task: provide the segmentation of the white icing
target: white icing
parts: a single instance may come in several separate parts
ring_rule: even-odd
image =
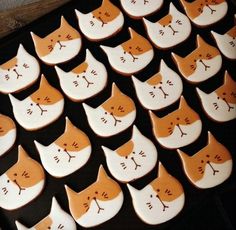
[[[163,146],[167,148],[173,149],[182,147],[192,143],[193,142],[198,138],[201,132],[202,128],[202,124],[201,120],[198,120],[193,123],[189,125],[179,125],[182,131],[188,135],[183,135],[181,138],[181,132],[177,126],[175,126],[175,127],[172,134],[170,136],[164,137],[158,137],[156,136],[157,141]]]
[[[191,32],[191,24],[187,16],[182,13],[176,9],[172,2],[170,4],[169,13],[172,17],[171,23],[170,23],[166,26],[162,26],[161,24],[157,22],[155,23],[151,22],[144,18],[144,23],[146,27],[148,35],[151,40],[157,47],[164,48],[169,48],[174,46],[186,40],[189,36]]]
[[[0,136],[0,147],[1,145],[0,152],[0,156],[1,156],[11,148],[15,142],[16,138],[16,130],[15,128],[10,130],[3,136]]]
[[[37,80],[38,77],[40,72],[40,67],[38,62],[36,58],[35,58],[27,52],[24,48],[22,44],[20,44],[18,49],[17,56],[16,55],[17,61],[16,66],[14,66],[8,70],[9,69],[2,69],[0,64],[0,92],[5,93],[11,93],[16,92],[25,88],[30,85]]]
[[[116,18],[109,22],[103,25],[103,23],[99,20],[97,18],[93,18],[93,14],[91,12],[87,14],[82,13],[77,10],[75,10],[78,20],[80,29],[85,36],[92,40],[99,40],[107,38],[111,36],[117,32],[121,29],[124,23],[124,18],[122,13],[120,12],[118,16]]]
[[[151,61],[153,59],[154,53],[153,49],[150,50],[140,55],[132,55],[136,58],[139,58],[134,60],[133,58],[128,52],[124,53],[124,51],[121,45],[119,45],[116,47],[101,46],[103,45],[99,46],[102,48],[108,57],[109,62],[112,67],[113,68],[117,71],[124,74],[129,75],[130,75],[141,70],[147,66]]]
[[[233,164],[232,160],[229,160],[221,164],[218,164],[210,162],[211,165],[214,169],[219,171],[220,172],[215,172],[215,176],[213,173],[213,171],[209,164],[206,164],[203,177],[199,180],[195,182],[193,181],[192,181],[197,187],[202,188],[204,189],[213,187],[218,185],[222,183],[231,175]]]
[[[86,58],[85,62],[89,65],[85,73],[78,74],[78,75],[72,72],[73,71],[65,72],[61,69],[55,65],[55,69],[59,78],[61,87],[64,92],[67,96],[73,100],[78,101],[84,100],[93,96],[100,92],[106,86],[107,80],[107,72],[105,66],[100,62],[96,60],[88,49],[86,51]]]
[[[142,17],[150,14],[158,10],[162,6],[163,2],[163,0],[120,0],[122,7],[127,13],[128,14],[133,17]]]
[[[236,117],[236,104],[228,103],[228,106],[227,103],[219,97],[219,100],[217,94],[213,91],[212,93],[208,94],[204,93],[204,92],[197,88],[197,92],[200,97],[203,107],[208,116],[212,118],[212,119],[220,122],[224,122],[235,119]],[[229,110],[229,106],[231,107]]]
[[[160,71],[159,73],[161,74],[162,78],[161,84],[153,85],[148,84],[147,82],[148,81],[142,82],[133,76],[132,77],[132,78],[137,96],[141,104],[146,108],[152,110],[156,110],[164,108],[172,104],[173,103],[178,100],[182,93],[183,87],[182,81],[178,74],[168,67],[163,60],[161,60],[160,65]],[[164,95],[167,94],[169,95]]]
[[[21,191],[21,193],[19,196],[19,189],[17,185],[13,182],[8,177],[6,174],[4,174],[0,176],[0,192],[1,196],[0,203],[0,207],[9,210],[13,210],[21,207],[28,203],[41,193],[42,190],[44,186],[44,179],[33,186],[25,189],[26,190]],[[9,179],[9,184],[8,182]]]
[[[121,191],[117,196],[117,197],[111,200],[105,201],[104,201],[97,199],[97,203],[98,202],[100,207],[104,209],[99,212],[99,215],[98,212],[98,208],[96,202],[93,200],[91,201],[89,209],[86,213],[76,220],[77,223],[83,227],[91,227],[96,226],[100,224],[105,222],[113,217],[118,213],[122,206],[124,198],[123,196],[123,192]]]
[[[207,26],[212,24],[222,19],[226,14],[228,9],[228,5],[227,2],[222,2],[222,3],[215,5],[211,5],[209,4],[209,7],[208,7],[206,6],[203,7],[203,12],[198,16],[194,18],[190,18],[196,25],[203,26]],[[214,10],[215,10],[212,14],[212,12],[209,8],[210,7],[213,11]]]
[[[114,149],[114,151],[103,146],[102,148],[105,154],[106,158],[107,165],[112,175],[118,180],[123,182],[127,182],[135,180],[145,175],[153,169],[156,164],[157,160],[157,151],[154,144],[150,140],[140,133],[136,126],[133,126],[133,132],[131,140],[133,142],[134,146],[133,150],[126,160],[125,156],[120,156]]]
[[[212,31],[211,32],[216,41],[218,47],[223,54],[225,56],[230,59],[236,59],[236,38],[231,37],[231,36],[226,33],[222,35]],[[236,25],[235,28],[234,26],[235,30],[236,30]]]
[[[163,211],[163,206],[159,199],[157,198],[156,197],[157,193],[153,189],[151,185],[148,185],[143,188],[144,189],[138,190],[134,188],[130,185],[129,184],[127,185],[131,195],[133,204],[135,211],[140,218],[142,220],[146,223],[152,225],[160,224],[165,222],[175,217],[182,209],[184,205],[185,199],[184,193],[171,202],[165,201],[162,202],[169,208],[165,208],[165,211]],[[147,203],[151,203],[152,208],[150,209]]]
[[[62,209],[55,198],[56,197],[53,197],[52,202],[51,210],[49,214],[49,215],[39,222],[39,224],[42,220],[42,222],[48,217],[50,217],[52,221],[52,225],[49,226],[51,230],[52,229],[64,229],[77,230],[76,225],[72,217]],[[22,225],[20,222],[16,221],[16,225],[18,230],[24,230],[28,229],[32,230],[36,230],[36,225],[30,228],[28,228]],[[45,228],[47,227],[46,225]]]
[[[64,98],[59,101],[51,105],[41,105],[42,110],[46,110],[48,111],[42,113],[41,110],[33,100],[29,96],[23,100],[21,101],[17,99],[10,94],[9,96],[10,98],[13,109],[14,116],[17,121],[21,126],[27,130],[33,130],[45,127],[46,126],[54,121],[60,116],[63,111],[64,105]],[[29,109],[32,111],[32,114],[28,113]]]
[[[133,111],[122,117],[117,117],[115,118],[122,121],[116,123],[114,118],[113,117],[113,116],[108,113],[100,106],[96,107],[98,108],[93,108],[84,103],[82,104],[86,113],[89,124],[94,132],[98,135],[103,137],[107,137],[118,134],[119,133],[131,126],[135,119],[136,115],[136,110]],[[105,123],[100,119],[104,118],[108,121]]]

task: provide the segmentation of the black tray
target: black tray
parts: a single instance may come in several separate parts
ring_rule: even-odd
[[[180,160],[175,150],[167,150],[161,147],[154,138],[148,113],[138,102],[132,83],[131,78],[121,76],[112,70],[104,53],[99,47],[100,43],[110,46],[119,44],[129,38],[127,28],[130,26],[147,38],[142,21],[131,19],[123,12],[125,16],[125,23],[123,29],[115,36],[102,42],[90,42],[83,36],[83,46],[81,52],[70,62],[59,65],[66,70],[71,69],[83,61],[85,57],[85,49],[89,48],[94,57],[105,64],[108,72],[108,85],[102,92],[95,97],[86,101],[90,105],[95,107],[110,96],[112,81],[116,83],[123,92],[133,98],[137,106],[137,115],[135,123],[142,132],[155,143],[159,153],[158,158],[172,175],[180,181],[184,187],[186,199],[185,205],[181,213],[173,219],[158,226],[150,226],[142,222],[135,214],[130,195],[125,184],[121,184],[124,195],[124,202],[122,210],[113,218],[95,229],[215,229],[236,229],[235,211],[236,203],[236,179],[235,166],[231,176],[226,182],[212,189],[200,190],[191,185],[184,174]],[[108,173],[104,154],[100,146],[104,145],[114,149],[128,140],[131,134],[132,127],[116,136],[108,138],[103,138],[96,136],[89,126],[81,103],[72,102],[65,95],[65,109],[63,115],[55,122],[43,129],[38,131],[29,132],[20,127],[17,123],[17,139],[13,148],[0,159],[0,175],[6,171],[17,159],[17,147],[20,143],[32,157],[40,162],[40,158],[32,140],[38,140],[49,144],[63,132],[64,128],[65,116],[68,116],[73,123],[87,133],[91,141],[93,150],[90,160],[84,167],[72,174],[62,179],[55,179],[46,172],[46,185],[41,195],[29,204],[15,211],[7,211],[0,208],[0,229],[16,229],[15,220],[19,220],[27,226],[32,226],[48,214],[50,209],[52,196],[55,196],[63,209],[69,213],[68,202],[63,184],[67,184],[77,191],[82,190],[96,180],[98,168],[102,163]],[[101,0],[74,0],[5,38],[0,40],[0,64],[14,56],[20,43],[33,55],[37,57],[29,31],[32,31],[42,36],[46,35],[59,26],[61,15],[64,15],[71,25],[78,29],[77,19],[74,12],[76,8],[85,13],[89,12],[101,5]],[[203,128],[200,138],[182,150],[193,154],[206,145],[207,139],[207,131],[210,130],[218,140],[224,144],[232,154],[234,163],[236,158],[236,128],[236,120],[220,124],[212,121],[205,115],[195,91],[195,86],[188,83],[182,78],[184,86],[183,95],[189,103],[199,114],[203,123]],[[221,21],[210,27],[201,29],[193,25],[191,36],[183,43],[170,50],[183,56],[190,52],[195,46],[196,35],[200,34],[210,44],[215,45],[214,39],[210,35],[210,30],[217,31],[222,34],[234,25],[235,4],[228,0],[229,7],[227,16]],[[174,70],[178,72],[169,52],[154,48],[155,56],[150,64],[136,76],[150,77],[157,72],[161,57]],[[235,63],[223,57],[223,65],[217,76],[199,84],[201,89],[211,91],[220,86],[223,81],[224,71],[228,70],[235,80]],[[41,71],[52,85],[61,91],[55,69],[40,62]],[[0,94],[0,112],[14,118],[8,95]],[[132,183],[136,188],[142,188],[156,177],[157,167],[146,176]],[[148,18],[154,21],[167,14],[170,0],[165,0],[162,9]],[[17,94],[18,98],[23,98],[30,94],[38,88],[39,79],[33,86]],[[163,115],[174,110],[178,107],[178,102],[157,113]],[[173,2],[180,11],[184,12],[178,0]],[[123,11],[118,0],[111,1]]]

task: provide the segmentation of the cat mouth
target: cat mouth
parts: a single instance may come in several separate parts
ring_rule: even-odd
[[[87,87],[88,89],[90,85],[95,84],[93,82],[89,82],[87,78],[85,77],[87,76],[82,76],[82,78],[86,81],[87,85]]]
[[[173,34],[173,37],[176,33],[180,32],[175,30],[174,30],[172,26],[170,25],[167,26],[172,30]]]
[[[167,96],[169,96],[169,94],[167,94],[163,89],[161,85],[159,88],[163,94],[165,100]]]
[[[215,11],[216,12],[217,11],[213,9],[208,5],[210,4],[206,4],[206,8],[207,6],[210,10],[212,15]]]
[[[210,69],[210,66],[206,65],[201,58],[199,61],[204,67],[206,72],[209,67]]]
[[[106,24],[108,23],[104,22],[102,18],[100,17],[97,18],[102,22],[101,28],[102,27]]]
[[[22,188],[19,184],[16,179],[12,181],[18,186],[19,190],[18,196],[19,195],[21,195],[21,191],[25,190],[25,188]]]
[[[39,108],[41,112],[41,116],[42,116],[44,112],[47,112],[47,110],[43,109],[38,102],[37,104],[36,104],[38,108]]]
[[[114,113],[110,113],[110,114],[113,118],[115,122],[114,125],[114,126],[118,125],[116,124],[120,122],[121,124],[122,121],[116,118],[113,114]]]
[[[131,51],[127,52],[130,54],[133,59],[132,61],[135,62],[135,60],[138,60],[138,57],[135,57],[132,53]]]
[[[184,137],[182,136],[187,135],[187,133],[183,132],[180,126],[180,124],[175,125],[177,126],[177,127],[181,133],[181,137]]]
[[[164,203],[159,196],[160,195],[156,195],[156,196],[162,205],[163,207],[163,212],[167,209],[165,208],[169,208],[170,207],[164,204]]]
[[[57,42],[60,46],[59,50],[60,48],[60,50],[65,47],[67,46],[60,43],[62,42],[58,40]]]
[[[23,76],[22,75],[18,73],[16,69],[13,69],[13,70],[16,74],[17,75],[17,79],[20,79],[18,78]]]
[[[75,156],[70,155],[70,153],[66,150],[68,149],[64,149],[64,151],[68,156],[69,157],[68,162],[70,162],[72,158],[75,158]]]
[[[138,167],[141,167],[141,165],[140,165],[135,161],[134,157],[131,157],[131,159],[134,163],[135,165],[135,169],[136,171]]]
[[[228,111],[229,113],[231,109],[234,109],[234,107],[230,106],[230,105],[224,97],[223,100],[226,104],[228,107]]]
[[[93,199],[95,202],[98,208],[97,214],[101,213],[100,212],[100,211],[105,210],[105,209],[100,206],[95,196]]]
[[[208,166],[209,165],[213,172],[213,176],[214,175],[218,172],[220,171],[215,169],[214,168],[211,164],[210,161],[207,161]]]

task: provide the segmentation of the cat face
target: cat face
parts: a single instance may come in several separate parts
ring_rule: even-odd
[[[132,78],[138,99],[143,106],[148,109],[155,110],[161,109],[173,103],[178,100],[182,93],[183,86],[180,78],[178,74],[168,67],[162,59],[160,65],[160,71],[150,78],[144,82],[140,81],[136,77],[132,76]]]
[[[202,149],[196,153],[192,156],[189,156],[182,151],[178,150],[179,155],[182,161],[184,170],[186,175],[193,185],[197,186],[197,187],[202,189],[209,188],[216,186],[222,183],[230,176],[232,169],[232,158],[229,152],[222,144],[218,142],[210,132],[208,132],[208,144]]]
[[[169,48],[174,46],[182,42],[188,38],[191,32],[191,24],[189,20],[186,16],[176,9],[172,2],[170,4],[169,13],[161,19],[155,23],[151,22],[144,18],[143,20],[147,30],[148,35],[154,44],[159,48]]]
[[[98,8],[91,12],[86,14],[84,14],[76,10],[76,14],[78,18],[79,24],[79,26],[81,30],[86,37],[91,40],[99,40],[107,38],[111,36],[115,33],[119,31],[122,27],[124,23],[124,18],[122,12],[114,5],[109,1],[111,0],[103,0],[102,5]]]
[[[69,202],[69,208],[72,215],[76,222],[83,227],[92,227],[100,224],[110,219],[116,215],[119,211],[123,203],[123,193],[120,187],[117,182],[108,177],[104,169],[101,164],[98,174],[97,181],[92,184],[81,192],[77,193],[71,189],[67,186],[65,186]]]
[[[114,151],[106,147],[102,147],[105,154],[108,167],[113,176],[118,180],[122,182],[127,182],[135,180],[145,175],[153,169],[156,164],[157,158],[157,151],[154,144],[147,138],[140,133],[136,126],[133,126],[133,131],[131,140],[130,140],[115,150]]]
[[[206,43],[198,34],[197,36],[197,48],[184,58],[172,53],[172,56],[176,63],[179,70],[185,79],[191,82],[192,83],[196,83],[204,81],[215,75],[220,69],[222,65],[222,59],[219,51],[215,48]]]
[[[43,166],[47,171],[50,174],[55,177],[63,177],[68,175],[72,173],[82,167],[88,160],[90,156],[91,152],[91,144],[86,134],[73,125],[66,116],[66,125],[64,133],[58,138],[54,142],[47,146],[45,146],[35,141],[35,144],[39,152]]]
[[[35,130],[44,127],[49,124],[55,120],[60,116],[63,111],[64,101],[63,97],[59,91],[51,86],[47,81],[43,74],[41,78],[39,89],[25,99],[21,101],[16,98],[10,94],[9,96],[11,101],[15,118],[20,125],[24,128],[28,130]]]
[[[129,28],[129,31],[131,38],[125,42],[115,47],[101,46],[100,46],[107,55],[109,60],[110,64],[116,71],[125,75],[130,75],[141,70],[149,64],[149,63],[152,59],[154,55],[153,49],[151,45],[148,40],[134,31],[133,29]]]
[[[15,124],[11,118],[0,114],[0,147],[1,145],[0,152],[0,156],[1,156],[11,148],[15,142],[16,138],[16,128]]]
[[[183,96],[181,95],[179,108],[171,113],[161,118],[157,117],[153,112],[149,111],[153,128],[154,135],[159,143],[164,147],[172,149],[182,147],[187,145],[195,141],[201,133],[202,125],[199,115],[193,110],[189,107]]]
[[[211,32],[213,36],[216,41],[217,45],[222,53],[223,53],[223,55],[230,59],[236,59],[236,26],[235,26],[229,30],[229,31],[222,35],[212,31]]]
[[[121,92],[114,82],[112,85],[112,93],[111,97],[95,109],[91,107],[84,103],[83,104],[89,123],[94,132],[100,136],[106,137],[111,136],[117,134],[126,129],[134,122],[136,115],[136,110],[135,105],[132,99]]]
[[[86,60],[78,66],[69,72],[65,72],[61,69],[59,67],[55,66],[56,71],[59,78],[61,87],[62,89],[68,97],[75,101],[81,101],[91,97],[95,95],[101,91],[106,85],[107,81],[107,72],[105,67],[102,63],[97,61],[92,55],[88,49],[86,51]]]
[[[161,163],[159,163],[159,170],[157,178],[150,183],[142,189],[138,190],[128,184],[127,185],[131,195],[135,211],[140,218],[142,220],[146,223],[153,225],[160,224],[169,220],[175,217],[182,209],[184,205],[185,196],[184,195],[184,191],[182,186],[179,181],[170,175],[165,169]]]
[[[17,55],[13,58],[0,66],[0,92],[5,93],[11,93],[16,92],[27,87],[28,86],[34,83],[37,79],[39,75],[40,69],[38,61],[25,50],[22,44],[20,44],[18,50]]]
[[[67,229],[76,230],[76,225],[72,217],[63,210],[62,209],[58,203],[55,197],[53,197],[52,201],[51,210],[48,216],[47,216],[37,223],[37,224],[30,228],[28,228],[22,225],[20,222],[16,221],[16,225],[18,230],[24,230],[29,229],[33,230],[52,229]]]
[[[120,0],[122,8],[128,13],[131,17],[138,18],[149,15],[158,10],[162,6],[163,2],[163,0]]]
[[[81,46],[81,39],[80,35],[77,30],[76,30],[68,24],[64,17],[62,15],[61,20],[61,24],[59,28],[50,34],[43,38],[41,38],[33,33],[31,31],[31,34],[35,47],[36,52],[40,59],[44,62],[48,64],[52,64],[52,65],[64,62],[69,60],[76,56],[80,50]]]
[[[188,16],[192,21],[194,24],[204,27],[202,26],[207,26],[212,24],[220,20],[226,15],[228,8],[227,2],[224,0],[197,0],[189,2],[185,0],[180,0]]]
[[[21,146],[19,146],[18,151],[18,161],[10,168],[6,172],[0,176],[0,192],[1,196],[0,203],[0,207],[9,210],[13,210],[21,207],[28,203],[40,194],[44,186],[45,179],[45,175],[43,169],[40,164],[28,156],[27,154]]]
[[[201,100],[204,109],[208,116],[214,120],[221,122],[223,122],[231,120],[236,118],[236,83],[230,76],[226,70],[224,80],[224,84],[211,93],[209,94],[206,93],[197,88],[197,92]]]

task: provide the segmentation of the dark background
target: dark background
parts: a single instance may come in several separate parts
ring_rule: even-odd
[[[173,219],[163,224],[156,226],[150,226],[142,222],[135,214],[130,195],[125,184],[121,184],[124,195],[124,204],[119,213],[112,219],[93,229],[196,229],[200,230],[215,229],[236,229],[235,209],[236,205],[236,179],[235,166],[231,176],[226,182],[214,188],[202,190],[195,188],[187,179],[183,172],[181,162],[175,150],[166,150],[159,145],[153,136],[148,112],[138,102],[130,77],[121,76],[112,70],[104,53],[99,47],[100,44],[115,46],[130,38],[127,29],[130,26],[147,38],[142,21],[130,19],[124,11],[125,23],[123,29],[116,36],[101,42],[89,42],[82,34],[83,46],[81,52],[72,60],[65,64],[58,65],[68,71],[85,60],[85,49],[89,48],[95,58],[104,63],[108,72],[108,85],[102,92],[93,98],[86,100],[89,105],[96,107],[110,96],[112,82],[116,82],[119,88],[133,99],[137,106],[137,115],[135,123],[142,133],[154,142],[158,150],[158,158],[170,173],[180,181],[184,187],[186,199],[185,205],[181,213]],[[89,126],[81,103],[72,102],[65,95],[65,107],[63,115],[56,121],[42,130],[30,132],[26,131],[16,123],[18,133],[16,142],[13,148],[0,159],[0,176],[17,161],[17,147],[20,143],[31,157],[40,162],[40,158],[32,140],[36,140],[43,144],[48,145],[64,132],[65,115],[78,127],[87,133],[91,141],[93,149],[90,160],[83,168],[64,178],[56,179],[46,173],[46,184],[42,194],[26,206],[14,211],[7,211],[0,208],[0,227],[7,230],[16,229],[14,221],[18,220],[30,228],[49,213],[52,197],[55,196],[63,209],[69,213],[67,198],[64,187],[65,183],[76,191],[82,190],[95,181],[97,176],[97,172],[100,164],[104,166],[109,175],[101,145],[114,149],[130,139],[132,127],[116,136],[108,138],[102,138],[95,135]],[[37,57],[29,31],[32,31],[43,37],[59,27],[61,14],[65,17],[72,26],[78,29],[78,24],[74,11],[75,7],[82,12],[87,13],[100,6],[102,0],[74,0],[64,6],[5,38],[0,40],[0,64],[15,56],[19,43],[22,43],[28,52]],[[228,0],[229,8],[227,16],[216,24],[206,28],[198,28],[192,24],[192,34],[185,42],[170,50],[165,51],[154,48],[155,56],[150,64],[136,76],[144,80],[158,72],[160,59],[163,58],[169,67],[178,72],[170,53],[174,52],[184,57],[196,47],[196,35],[200,34],[209,44],[215,46],[215,42],[210,33],[213,30],[222,34],[229,30],[234,24],[235,5]],[[200,138],[181,150],[194,154],[207,144],[207,131],[210,130],[215,137],[228,148],[232,155],[235,165],[236,153],[236,120],[223,123],[215,123],[205,115],[195,91],[195,85],[191,85],[182,78],[184,86],[183,95],[191,107],[200,114],[203,124],[203,128]],[[224,71],[227,70],[235,80],[235,61],[230,61],[223,56],[223,65],[220,71],[213,77],[197,86],[207,92],[211,92],[223,84]],[[54,69],[40,62],[41,70],[51,84],[62,92]],[[10,102],[7,95],[0,94],[0,112],[14,119]],[[135,187],[140,189],[156,178],[157,167],[146,176],[132,183]],[[165,0],[161,10],[148,17],[152,21],[156,21],[168,13],[170,0]],[[40,77],[33,86],[15,95],[21,100],[36,90],[39,84]],[[156,113],[161,116],[165,115],[178,108],[178,102]],[[173,1],[175,5],[180,11],[184,12],[179,1]],[[121,9],[119,0],[111,0],[115,4]],[[78,229],[82,228],[78,224]]]

